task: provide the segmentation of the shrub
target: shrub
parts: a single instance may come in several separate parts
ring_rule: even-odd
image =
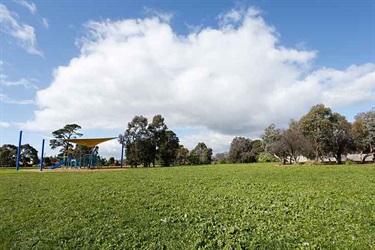
[[[270,162],[278,162],[279,160],[275,157],[271,155],[267,154],[259,154],[257,158],[257,161],[261,163]]]
[[[354,165],[358,163],[350,159],[348,159],[345,161],[345,165]]]

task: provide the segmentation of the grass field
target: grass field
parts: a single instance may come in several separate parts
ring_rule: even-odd
[[[139,169],[130,169],[122,171],[52,172],[32,172],[8,170],[0,170],[0,249],[186,249],[296,249],[375,249],[375,166],[295,166],[283,167],[272,164],[248,164],[244,165],[221,165]]]

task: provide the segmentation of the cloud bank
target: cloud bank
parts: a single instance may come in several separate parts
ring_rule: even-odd
[[[315,103],[324,103],[332,107],[344,106],[371,101],[374,92],[375,64],[353,65],[344,70],[327,69],[311,70],[317,52],[285,47],[279,44],[277,32],[264,21],[257,10],[251,8],[244,10],[232,10],[219,16],[217,28],[204,27],[185,36],[180,35],[172,29],[169,19],[157,17],[141,19],[129,19],[117,21],[89,21],[86,25],[87,34],[79,39],[80,54],[66,66],[57,67],[54,73],[54,79],[49,88],[37,91],[36,102],[38,106],[33,119],[23,124],[26,129],[51,131],[70,123],[76,123],[85,128],[100,129],[106,128],[117,129],[121,132],[134,115],[143,115],[150,118],[156,114],[162,114],[170,128],[178,129],[195,128],[204,130],[205,136],[217,141],[219,137],[226,141],[232,135],[259,135],[262,130],[271,123],[286,124],[290,118],[301,116]]]

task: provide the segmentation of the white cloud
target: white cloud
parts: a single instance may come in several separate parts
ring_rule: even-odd
[[[1,32],[2,32],[16,38],[22,48],[24,48],[28,53],[42,56],[42,53],[36,47],[36,38],[34,29],[32,26],[25,24],[17,22],[17,14],[13,12],[9,11],[5,5],[0,4],[0,12]]]
[[[10,123],[6,122],[4,122],[0,121],[0,128],[6,128],[10,127]]]
[[[169,21],[173,18],[173,14],[172,13],[159,10],[154,9],[152,8],[144,7],[144,13],[149,15],[158,17],[159,18],[163,21],[166,22],[171,22]]]
[[[346,106],[372,100],[375,102],[374,98],[375,88],[375,64],[369,64],[371,63],[359,66],[354,65],[349,67],[343,71],[332,69],[321,69],[314,72],[305,79],[305,84],[309,84],[315,86],[320,89],[321,97],[320,101],[331,107],[339,107]]]
[[[36,14],[37,10],[36,5],[32,2],[30,2],[30,3],[25,0],[17,0],[16,2],[29,10],[32,14]]]
[[[116,159],[120,160],[121,156],[121,149],[122,147],[116,139],[108,141],[107,141],[98,145],[99,147],[99,154],[104,157],[108,159],[109,157],[113,157]]]
[[[9,81],[7,80],[7,76],[3,74],[0,74],[0,86],[5,86],[9,87],[16,86],[22,86],[26,89],[28,89],[32,88],[36,90],[39,88],[29,80],[22,78],[16,81]]]
[[[224,135],[220,133],[207,130],[207,129],[202,128],[199,132],[193,134],[185,135],[179,137],[180,141],[180,143],[190,150],[194,149],[199,142],[203,142],[205,143],[207,147],[214,148],[215,152],[213,153],[228,151],[229,149],[230,144],[234,136],[230,135]]]
[[[49,28],[49,24],[47,19],[45,18],[40,19],[42,20],[43,27],[44,26],[47,30]]]
[[[34,114],[35,118],[25,124],[25,128],[33,130],[53,130],[72,122],[79,124],[85,128],[116,128],[121,132],[134,115],[141,114],[150,118],[156,114],[162,114],[171,129],[204,128],[207,140],[212,140],[218,144],[227,143],[229,138],[235,135],[256,135],[271,123],[287,124],[289,119],[302,115],[310,107],[319,102],[328,103],[332,105],[348,105],[361,101],[368,101],[369,96],[352,91],[352,84],[366,92],[371,92],[375,87],[368,82],[374,71],[374,64],[353,66],[343,71],[322,69],[311,73],[310,67],[316,55],[316,51],[304,51],[279,45],[276,31],[265,23],[256,10],[250,9],[243,11],[230,11],[226,18],[236,22],[235,26],[228,21],[219,25],[217,29],[204,27],[198,32],[193,32],[185,36],[176,34],[169,23],[158,18],[132,19],[118,21],[88,22],[86,26],[88,35],[81,39],[81,53],[77,58],[73,58],[67,66],[61,66],[55,70],[53,82],[48,88],[37,92],[36,102],[39,108]],[[182,140],[192,141],[198,138],[181,136]],[[322,81],[331,75],[330,85],[326,85]],[[348,92],[355,96],[351,97],[345,96]],[[216,145],[208,145],[215,149]]]
[[[4,94],[0,93],[0,102],[6,103],[8,104],[12,104],[27,105],[32,104],[35,102],[32,100],[16,100],[11,98]]]

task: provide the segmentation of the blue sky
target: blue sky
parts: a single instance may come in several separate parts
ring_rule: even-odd
[[[375,106],[375,4],[374,0],[316,1],[155,1],[0,1],[1,13],[0,67],[1,71],[1,133],[0,144],[17,144],[19,129],[24,131],[23,143],[30,143],[39,151],[42,138],[51,138],[51,132],[69,123],[81,124],[85,137],[116,136],[124,131],[126,125],[134,115],[144,115],[150,119],[155,114],[163,114],[168,126],[178,134],[182,143],[190,149],[201,140],[218,152],[227,150],[234,135],[258,138],[263,129],[272,122],[282,127],[287,125],[290,118],[298,119],[317,103],[323,103],[352,120],[355,114],[369,110]],[[115,141],[101,146],[102,155],[119,157],[119,148]],[[56,154],[48,149],[46,154]]]

